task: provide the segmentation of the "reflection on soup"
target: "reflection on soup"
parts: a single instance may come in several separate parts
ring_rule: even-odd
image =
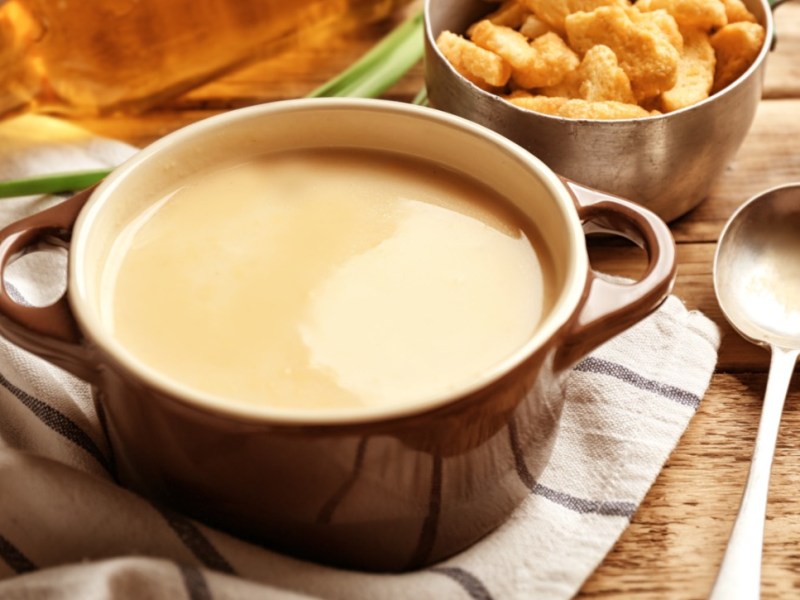
[[[552,302],[552,264],[534,230],[502,198],[472,180],[437,165],[395,155],[330,148],[269,155],[198,177],[160,199],[129,224],[117,241],[104,274],[103,320],[134,359],[193,390],[233,401],[301,411],[346,409],[405,405],[464,389],[496,368],[529,340]]]

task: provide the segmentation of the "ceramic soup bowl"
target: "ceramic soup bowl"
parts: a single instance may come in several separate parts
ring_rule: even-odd
[[[59,238],[69,244],[68,288],[63,298],[47,307],[22,306],[3,289],[0,295],[0,330],[8,339],[91,383],[115,454],[118,478],[124,485],[208,523],[297,556],[352,568],[395,571],[420,567],[455,554],[497,527],[529,492],[548,459],[562,408],[562,384],[568,368],[593,348],[645,317],[667,297],[675,276],[675,248],[669,230],[657,216],[633,203],[594,191],[560,178],[526,150],[487,128],[441,111],[384,101],[332,99],[287,101],[233,111],[189,126],[154,143],[120,166],[96,189],[84,191],[57,206],[10,225],[0,233],[0,257],[3,267],[39,241]],[[552,301],[535,330],[514,352],[455,390],[421,397],[405,405],[337,411],[295,411],[198,392],[137,359],[116,337],[100,316],[104,293],[102,272],[124,225],[190,178],[226,164],[272,153],[330,147],[392,153],[435,165],[493,189],[538,229],[541,246],[552,264]],[[607,281],[591,271],[585,243],[586,231],[615,232],[644,246],[649,258],[645,274],[636,282]],[[189,223],[179,235],[193,235]]]

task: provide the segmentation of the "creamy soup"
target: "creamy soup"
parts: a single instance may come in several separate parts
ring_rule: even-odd
[[[409,158],[332,148],[270,155],[195,178],[156,202],[127,226],[115,244],[103,277],[103,321],[132,356],[170,378],[203,393],[240,402],[290,409],[311,410],[402,405],[465,388],[509,357],[529,340],[552,302],[552,264],[532,228],[500,197],[469,179],[438,166]]]

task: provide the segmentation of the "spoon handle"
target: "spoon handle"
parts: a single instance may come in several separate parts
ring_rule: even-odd
[[[752,600],[760,597],[760,579],[764,524],[769,484],[769,479],[783,407],[789,384],[799,351],[773,346],[766,392],[752,459],[746,484],[739,510],[718,575],[710,596],[710,600]]]

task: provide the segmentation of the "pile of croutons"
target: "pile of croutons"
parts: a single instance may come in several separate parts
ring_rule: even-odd
[[[467,29],[466,37],[444,30],[437,39],[438,48],[457,71],[474,84],[522,108],[567,118],[586,119],[622,119],[644,117],[677,110],[696,103],[734,82],[754,62],[764,44],[765,30],[740,0],[638,0],[632,4],[627,0],[505,0],[493,12]]]

